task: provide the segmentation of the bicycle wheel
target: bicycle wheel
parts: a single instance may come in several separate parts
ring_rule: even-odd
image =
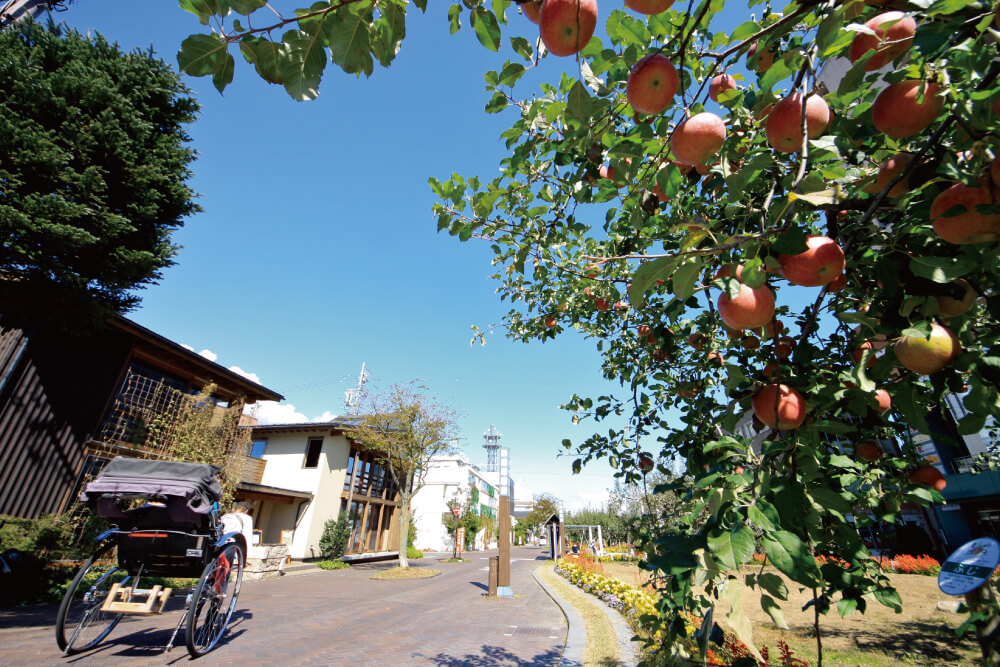
[[[122,618],[122,614],[103,611],[101,609],[113,583],[120,582],[127,574],[114,565],[105,572],[94,565],[113,545],[109,542],[92,555],[80,569],[71,583],[60,605],[56,626],[56,638],[59,648],[69,655],[81,652],[92,648],[105,638]]]
[[[241,584],[245,558],[242,550],[235,542],[226,545],[211,562],[207,564],[193,593],[187,612],[186,643],[191,657],[200,657],[213,649],[223,635],[235,608]]]

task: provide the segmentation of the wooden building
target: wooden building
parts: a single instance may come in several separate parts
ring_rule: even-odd
[[[103,332],[76,336],[36,329],[28,330],[12,326],[0,316],[0,515],[30,518],[66,510],[83,476],[118,448],[127,449],[115,442],[107,442],[101,438],[113,420],[121,421],[121,414],[114,414],[117,399],[131,380],[134,385],[162,383],[184,392],[198,391],[210,382],[217,384],[216,396],[223,402],[243,396],[248,403],[264,400],[281,400],[283,396],[225,368],[125,318],[113,317]]]

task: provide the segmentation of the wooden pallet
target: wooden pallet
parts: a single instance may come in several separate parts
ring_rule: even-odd
[[[121,588],[117,582],[112,587],[100,610],[104,611],[128,614],[157,614],[162,613],[165,604],[172,592],[172,588],[163,588],[158,584],[149,589],[133,589],[129,587]],[[146,600],[139,602],[132,602],[131,598],[145,596]]]

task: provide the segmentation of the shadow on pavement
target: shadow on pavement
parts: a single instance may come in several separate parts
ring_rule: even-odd
[[[468,583],[479,588],[485,591],[488,591],[489,589],[488,585],[483,583],[480,581],[471,581]]]
[[[53,630],[53,642],[54,640],[54,630],[59,604],[52,603],[0,609],[0,629],[16,627],[20,628],[44,626],[51,626]]]
[[[452,667],[545,667],[560,665],[562,658],[562,651],[553,649],[526,659],[520,657],[502,648],[488,645],[483,645],[480,652],[458,656],[439,654],[432,656],[422,656],[431,664]],[[579,667],[580,663],[569,661],[562,663],[564,667]]]

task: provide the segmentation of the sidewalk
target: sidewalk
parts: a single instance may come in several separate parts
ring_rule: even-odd
[[[535,582],[531,573],[544,557],[537,547],[512,548],[511,583],[515,599],[485,598],[489,552],[469,553],[467,563],[444,563],[439,557],[411,561],[411,566],[438,569],[443,574],[428,579],[376,581],[367,578],[376,571],[393,567],[396,561],[355,564],[348,570],[311,572],[270,580],[244,582],[235,616],[221,645],[198,662],[208,665],[238,664],[242,667],[261,665],[427,665],[494,667],[559,665],[568,630],[562,611]],[[165,655],[161,651],[179,617],[180,600],[159,617],[126,616],[103,644],[84,654],[63,658],[55,645],[54,626],[58,604],[0,610],[0,665],[167,665],[190,660],[180,635],[180,647]]]

